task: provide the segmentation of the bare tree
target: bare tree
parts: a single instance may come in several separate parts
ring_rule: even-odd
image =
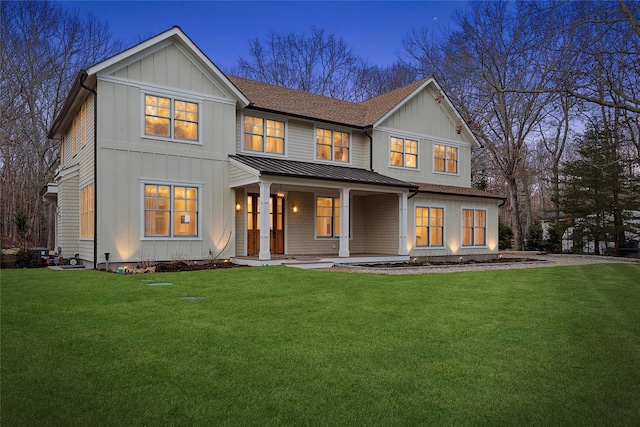
[[[52,219],[45,209],[39,193],[44,184],[51,180],[59,163],[60,150],[59,142],[46,138],[53,119],[60,109],[74,77],[78,70],[94,63],[120,50],[120,43],[111,41],[107,26],[92,16],[84,18],[67,12],[55,3],[45,1],[41,2],[0,2],[1,25],[0,56],[3,65],[0,74],[0,180],[3,197],[0,205],[1,227],[3,240],[14,241],[17,233],[10,219],[19,208],[23,208],[28,215],[33,234],[33,243],[44,245]]]
[[[231,71],[241,76],[264,82],[350,101],[359,101],[355,88],[367,65],[362,59],[354,54],[343,39],[339,39],[335,35],[326,33],[324,29],[313,27],[309,35],[290,33],[270,33],[266,40],[252,39],[249,43],[249,58],[240,58],[237,67]]]
[[[524,249],[524,234],[523,219],[528,217],[522,198],[527,202],[528,188],[523,190],[527,144],[540,124],[545,120],[558,98],[557,91],[551,90],[561,78],[556,71],[560,63],[568,61],[557,45],[564,43],[552,36],[555,32],[555,17],[545,16],[530,4],[510,5],[504,2],[472,3],[470,7],[456,16],[460,31],[452,32],[443,43],[434,42],[426,30],[412,31],[404,42],[406,52],[423,74],[434,73],[490,154],[494,165],[507,186],[511,220],[516,248]]]

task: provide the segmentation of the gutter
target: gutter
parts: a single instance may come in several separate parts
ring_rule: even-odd
[[[97,243],[98,245],[97,236],[98,212],[97,205],[98,195],[97,162],[97,124],[98,120],[97,99],[97,92],[95,89],[88,87],[84,83],[88,75],[84,69],[79,76],[79,87],[90,92],[94,95],[94,116],[93,120],[94,130],[93,144],[94,152],[94,171],[93,210],[94,219],[93,220],[93,256],[94,260],[93,265],[94,270],[97,270]]]
[[[368,127],[370,128],[365,128],[363,129],[363,133],[369,138],[370,144],[370,171],[374,173],[373,162],[373,135],[368,133],[368,131],[372,131],[373,127]]]

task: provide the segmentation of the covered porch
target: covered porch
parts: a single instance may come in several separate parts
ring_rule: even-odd
[[[236,197],[236,256],[232,261],[247,265],[273,265],[299,262],[303,257],[342,263],[379,262],[400,262],[408,260],[407,227],[407,208],[410,191],[414,185],[362,169],[268,158],[239,156],[231,156],[231,185]]]

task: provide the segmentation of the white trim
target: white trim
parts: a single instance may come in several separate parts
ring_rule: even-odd
[[[181,97],[185,96],[204,101],[208,101],[231,105],[236,105],[235,101],[228,99],[206,94],[199,92],[190,91],[172,88],[160,85],[151,84],[123,78],[106,75],[98,76],[98,83],[100,81],[132,87],[138,88],[141,91],[147,91],[156,92],[160,94],[164,93],[170,96],[177,96]]]
[[[392,115],[404,105],[412,98],[421,91],[432,82],[434,81],[432,77],[418,87],[414,91],[404,98],[385,114],[374,123],[372,127],[375,128],[384,121]]]
[[[182,240],[199,241],[203,240],[202,233],[202,220],[203,216],[202,207],[203,190],[204,184],[201,182],[192,182],[165,180],[139,178],[140,188],[140,240],[147,241],[178,241]],[[169,223],[170,236],[145,236],[145,185],[162,185],[171,187],[170,204],[170,216]],[[197,211],[197,236],[174,236],[173,223],[173,215],[174,211],[173,206],[174,196],[174,192],[173,188],[177,186],[194,187],[198,188]]]
[[[63,169],[57,172],[55,179],[56,183],[68,180],[69,179],[79,175],[79,171],[80,167],[79,164],[77,164]]]
[[[413,248],[416,250],[421,249],[440,250],[444,250],[448,248],[446,230],[447,232],[447,209],[445,204],[432,203],[424,202],[417,202],[414,204],[413,215],[414,234],[413,237]],[[417,239],[417,220],[416,209],[419,208],[439,208],[443,209],[442,245],[437,246],[433,245],[419,246],[416,241]],[[430,230],[430,225],[426,228]]]
[[[460,248],[468,249],[479,248],[488,248],[487,242],[488,238],[487,232],[488,228],[488,207],[472,206],[466,206],[462,205],[460,209]],[[483,211],[485,212],[485,224],[484,228],[485,232],[484,241],[485,239],[484,245],[464,245],[464,219],[463,212],[464,210]],[[475,211],[474,213],[474,226],[473,224],[474,239],[475,241]]]
[[[404,131],[393,128],[385,127],[377,127],[376,130],[387,133],[397,135],[411,139],[419,139],[428,140],[425,142],[437,143],[447,145],[462,147],[472,147],[467,141],[462,141],[452,140],[431,135]]]

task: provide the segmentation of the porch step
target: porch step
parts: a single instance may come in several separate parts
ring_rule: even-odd
[[[334,266],[334,262],[328,259],[312,258],[307,259],[301,258],[302,259],[297,259],[283,260],[282,264],[291,267],[305,269],[315,269],[330,268]]]

